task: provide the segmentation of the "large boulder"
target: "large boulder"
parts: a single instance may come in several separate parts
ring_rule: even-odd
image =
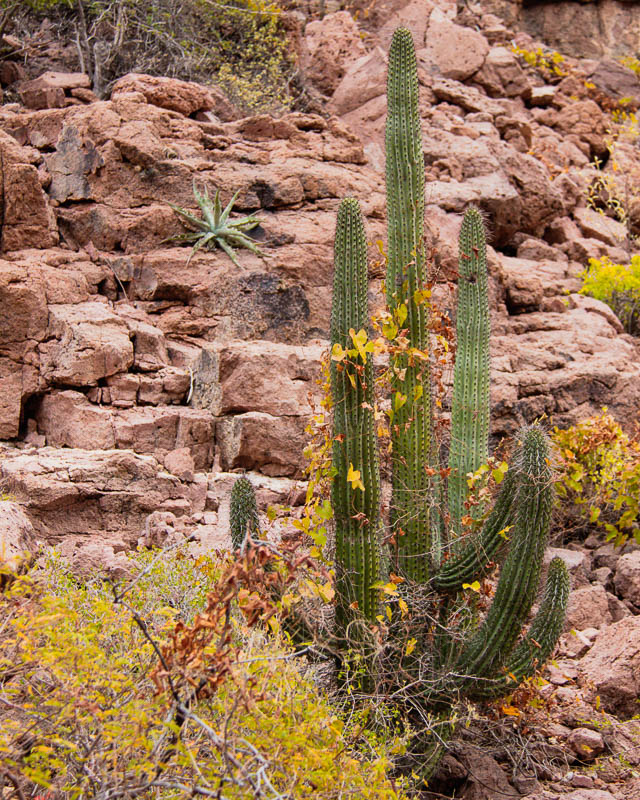
[[[351,64],[367,54],[356,23],[348,10],[325,15],[322,20],[313,20],[306,26],[303,46],[302,65],[306,78],[326,95],[331,95],[342,79]]]
[[[37,548],[36,535],[32,524],[22,505],[14,500],[0,499],[0,569],[14,570],[19,568],[26,555],[33,556]]]
[[[640,694],[640,616],[630,616],[608,626],[601,631],[595,643],[588,653],[578,662],[578,666],[581,683],[585,686],[593,688],[594,693],[598,695],[604,709],[609,712],[627,718],[640,713],[638,701]]]

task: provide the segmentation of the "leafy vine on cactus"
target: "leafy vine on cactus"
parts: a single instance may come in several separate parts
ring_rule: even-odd
[[[381,566],[388,563],[403,583],[403,615],[409,616],[410,647],[400,646],[401,667],[376,676],[376,658],[367,659],[365,688],[403,674],[411,687],[410,702],[439,713],[461,695],[478,700],[507,694],[551,654],[563,625],[569,588],[567,569],[559,558],[551,563],[543,600],[527,635],[517,643],[538,592],[553,500],[549,444],[543,429],[535,425],[519,433],[512,465],[502,482],[493,510],[467,509],[467,476],[487,461],[489,426],[489,318],[485,232],[481,214],[471,207],[464,216],[460,239],[456,361],[454,375],[449,470],[440,470],[432,435],[433,417],[429,354],[429,325],[423,240],[424,206],[424,176],[416,62],[411,32],[399,28],[394,34],[389,55],[386,177],[388,224],[387,306],[404,345],[390,348],[392,492],[388,536],[381,537],[380,480],[373,424],[374,412],[372,344],[368,338],[366,251],[363,223],[357,201],[348,197],[339,208],[335,242],[335,272],[331,327],[334,427],[332,496],[336,521],[337,637],[347,648],[362,646],[362,629],[382,621],[374,588],[387,578]],[[470,615],[454,627],[465,605],[464,587],[478,580],[501,558],[503,562],[494,599],[483,620]],[[416,595],[436,611],[429,616],[407,606]],[[448,510],[442,488],[432,477],[448,473]],[[475,519],[476,534],[462,538],[464,526]],[[396,541],[395,553],[385,552],[382,540]],[[438,619],[429,627],[423,620]]]

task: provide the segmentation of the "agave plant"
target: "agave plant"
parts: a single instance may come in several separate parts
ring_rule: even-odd
[[[265,256],[252,239],[245,233],[259,225],[261,220],[252,214],[238,219],[230,219],[230,215],[240,190],[236,192],[226,206],[222,208],[219,189],[216,189],[215,197],[211,200],[206,185],[203,194],[199,192],[194,180],[193,188],[194,196],[203,216],[199,218],[190,212],[172,203],[168,203],[188,226],[196,229],[190,232],[171,237],[170,241],[193,242],[193,246],[187,265],[195,253],[204,246],[212,249],[217,245],[230,257],[234,264],[239,265],[233,246],[246,248],[261,257]]]

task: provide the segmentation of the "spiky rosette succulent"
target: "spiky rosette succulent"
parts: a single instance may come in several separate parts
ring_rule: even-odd
[[[193,188],[194,196],[203,216],[201,218],[186,210],[172,203],[168,203],[187,225],[196,229],[190,232],[171,237],[171,241],[194,243],[187,265],[196,252],[203,247],[211,249],[218,246],[230,257],[234,264],[240,266],[233,247],[244,247],[264,259],[264,253],[258,248],[255,241],[246,234],[260,224],[261,220],[253,214],[231,220],[230,215],[240,190],[235,193],[227,205],[223,209],[220,197],[220,192],[218,188],[212,200],[205,185],[203,195],[199,192],[194,180]]]

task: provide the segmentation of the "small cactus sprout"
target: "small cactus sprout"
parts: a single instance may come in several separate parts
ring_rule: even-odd
[[[231,490],[230,507],[230,524],[231,540],[234,551],[244,552],[248,544],[259,541],[259,521],[255,494],[253,486],[247,478],[243,476],[236,480]]]

